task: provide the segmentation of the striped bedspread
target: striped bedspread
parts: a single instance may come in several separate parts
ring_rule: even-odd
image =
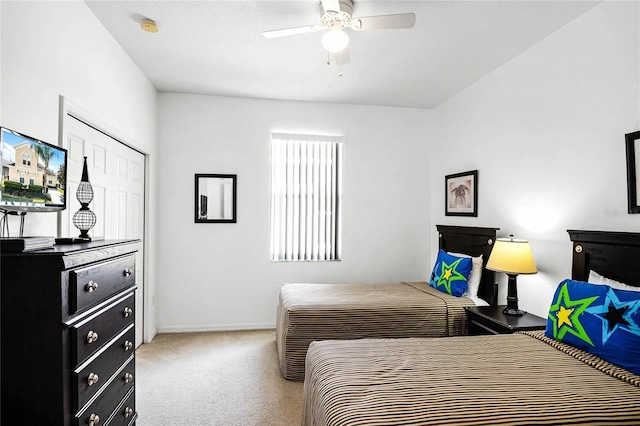
[[[403,283],[362,284],[285,284],[281,288],[277,313],[276,342],[281,374],[287,379],[299,381],[304,380],[304,367],[307,348],[313,340],[340,339],[422,337],[441,337],[467,334],[467,323],[464,307],[475,305],[470,299],[454,297],[430,287],[427,282],[407,282]]]
[[[640,424],[640,377],[580,350],[544,337],[543,332],[537,331],[509,335],[456,337],[443,339],[369,339],[354,341],[332,341],[314,342],[309,346],[304,389],[303,425],[355,426],[360,425],[459,425]]]

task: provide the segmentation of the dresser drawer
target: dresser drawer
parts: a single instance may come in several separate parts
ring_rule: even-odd
[[[101,426],[109,423],[109,419],[118,415],[116,411],[120,409],[122,402],[134,386],[134,380],[127,380],[127,373],[135,378],[135,360],[132,354],[127,363],[107,385],[102,391],[101,395],[82,411],[75,416],[77,426]]]
[[[135,255],[131,255],[105,262],[98,263],[85,268],[76,269],[69,272],[70,288],[70,295],[69,314],[73,314],[89,307],[126,288],[135,284]]]
[[[108,426],[128,426],[132,424],[137,418],[137,413],[135,409],[135,394],[134,389],[131,389],[114,413],[112,418],[108,421]]]
[[[75,395],[77,395],[77,401],[76,410],[81,409],[97,393],[134,353],[135,328],[131,325],[130,327],[113,339],[105,349],[100,352],[98,356],[74,371],[74,377]],[[130,383],[133,380],[133,376],[127,376]],[[133,374],[132,370],[125,373]],[[120,375],[124,377],[125,372]]]
[[[74,355],[73,364],[77,365],[81,363],[114,337],[119,332],[134,322],[135,308],[135,293],[132,291],[103,309],[79,323],[75,324],[71,327],[72,342],[74,342],[75,346],[72,352]]]

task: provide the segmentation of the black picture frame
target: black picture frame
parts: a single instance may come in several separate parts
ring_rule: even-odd
[[[236,223],[237,219],[237,175],[233,174],[195,174],[195,192],[194,223]]]
[[[460,216],[477,217],[478,213],[478,170],[473,170],[465,172],[448,175],[445,176],[445,216]]]
[[[640,214],[640,182],[638,179],[638,164],[640,164],[640,131],[625,134],[626,152],[627,174],[628,211],[629,214]]]

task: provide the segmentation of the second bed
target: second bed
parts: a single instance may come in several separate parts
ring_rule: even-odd
[[[497,228],[466,227],[437,225],[439,236],[439,248],[444,251],[481,258],[480,276],[476,297],[455,297],[431,287],[427,281],[372,284],[285,284],[281,288],[277,313],[276,344],[281,374],[289,380],[303,381],[305,372],[305,358],[309,344],[313,341],[336,339],[427,337],[441,337],[467,335],[467,323],[464,307],[482,304],[495,305],[497,293],[494,272],[484,268],[493,247]]]

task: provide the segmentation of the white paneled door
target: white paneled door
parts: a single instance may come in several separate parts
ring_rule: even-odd
[[[75,195],[82,173],[84,157],[87,156],[88,176],[94,192],[94,198],[89,207],[96,214],[97,220],[96,225],[88,232],[93,239],[135,239],[144,240],[144,202],[145,180],[145,156],[115,139],[69,115],[65,119],[66,141],[69,157],[67,175],[68,207],[62,217],[61,236],[77,237],[79,232],[72,222],[73,214],[81,207]],[[144,245],[141,241],[136,256],[136,279],[138,286],[136,297],[136,346],[143,342],[143,315],[144,285],[143,253]]]

